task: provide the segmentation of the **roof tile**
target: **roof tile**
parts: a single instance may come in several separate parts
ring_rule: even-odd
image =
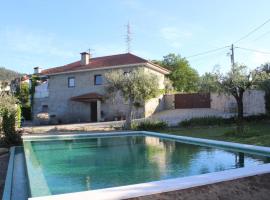
[[[134,64],[147,63],[148,61],[144,59],[130,53],[125,53],[127,54],[121,54],[109,56],[100,57],[92,58],[89,60],[89,64],[87,65],[82,66],[80,62],[81,61],[77,61],[63,66],[52,68],[47,69],[42,71],[41,74],[47,75],[50,74],[66,72],[73,71],[84,70],[91,69],[95,69],[113,66],[124,65]]]

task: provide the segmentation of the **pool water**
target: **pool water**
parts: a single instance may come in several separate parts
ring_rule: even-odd
[[[98,189],[119,186],[162,180],[171,178],[182,177],[220,171],[249,166],[254,166],[266,163],[270,163],[270,158],[263,156],[219,149],[219,148],[189,144],[156,137],[137,135],[139,136],[128,136],[108,137],[43,141],[24,141],[24,146],[31,197]]]

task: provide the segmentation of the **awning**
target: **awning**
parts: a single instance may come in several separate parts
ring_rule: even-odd
[[[79,95],[79,96],[72,97],[69,99],[73,101],[86,102],[92,102],[97,100],[101,100],[103,97],[104,96],[97,93],[86,93],[88,94]]]

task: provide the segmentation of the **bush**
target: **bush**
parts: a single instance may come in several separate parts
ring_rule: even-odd
[[[0,103],[0,107],[1,127],[1,131],[3,132],[4,138],[3,137],[4,142],[8,145],[17,144],[20,142],[20,136],[16,131],[16,126],[21,124],[17,122],[20,121],[21,117],[20,110],[20,106],[16,106],[17,100],[17,99],[12,96],[5,94],[1,94]]]
[[[134,130],[157,130],[164,129],[168,127],[168,124],[166,122],[162,121],[156,121],[146,120],[141,122],[136,123],[138,122],[133,122],[131,126],[131,129]]]
[[[270,119],[269,115],[265,114],[261,114],[259,115],[253,115],[245,117],[244,120],[249,122],[260,121]]]
[[[17,105],[16,114],[16,127],[19,128],[21,127],[22,117],[22,113],[21,106],[19,105]]]
[[[21,135],[17,134],[16,130],[17,114],[16,110],[12,111],[10,111],[6,109],[2,113],[2,130],[4,134],[4,139],[5,143],[9,145],[14,144],[18,144],[20,141],[20,136]]]
[[[235,119],[234,118],[230,118],[226,119],[221,117],[209,116],[207,117],[199,117],[193,118],[179,122],[178,125],[181,126],[185,127],[200,126],[211,126],[218,125],[218,126],[226,124],[234,123],[235,121]]]

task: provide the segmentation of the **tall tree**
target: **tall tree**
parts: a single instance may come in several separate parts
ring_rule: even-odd
[[[237,103],[238,113],[238,119],[241,121],[243,118],[243,95],[246,90],[251,89],[259,85],[260,81],[264,79],[264,73],[263,73],[258,69],[253,70],[248,72],[248,68],[245,66],[238,65],[234,65],[228,73],[224,75],[220,74],[216,74],[219,78],[217,79],[218,83],[220,86],[221,90],[225,92],[226,93],[231,94],[235,99]]]
[[[207,73],[203,74],[200,78],[199,91],[202,92],[207,92],[205,93],[214,92],[219,92],[220,90],[220,88],[218,84],[217,85],[218,81],[218,77],[217,74],[213,73],[205,72]]]
[[[266,63],[262,65],[261,66],[260,68],[263,74],[264,72],[266,75],[266,76],[265,80],[261,82],[260,87],[262,89],[265,91],[265,95],[266,109],[268,114],[270,114],[270,63]]]
[[[199,80],[199,76],[197,71],[191,67],[189,63],[186,59],[181,57],[180,55],[172,54],[167,54],[169,55],[164,56],[163,60],[158,62],[157,63],[166,68],[170,70],[171,70],[171,72],[168,77],[173,82],[173,86],[177,91],[184,92],[194,92],[198,90]]]
[[[160,91],[157,86],[159,85],[158,81],[158,77],[156,75],[149,73],[145,73],[145,71],[141,69],[137,69],[139,70],[134,70],[128,73],[125,73],[121,70],[114,70],[109,73],[105,74],[106,79],[108,83],[107,89],[109,93],[115,93],[119,92],[122,96],[128,103],[128,109],[126,115],[126,119],[125,128],[130,130],[131,126],[131,118],[133,109],[139,105],[143,105],[145,101],[155,97],[159,94]]]

